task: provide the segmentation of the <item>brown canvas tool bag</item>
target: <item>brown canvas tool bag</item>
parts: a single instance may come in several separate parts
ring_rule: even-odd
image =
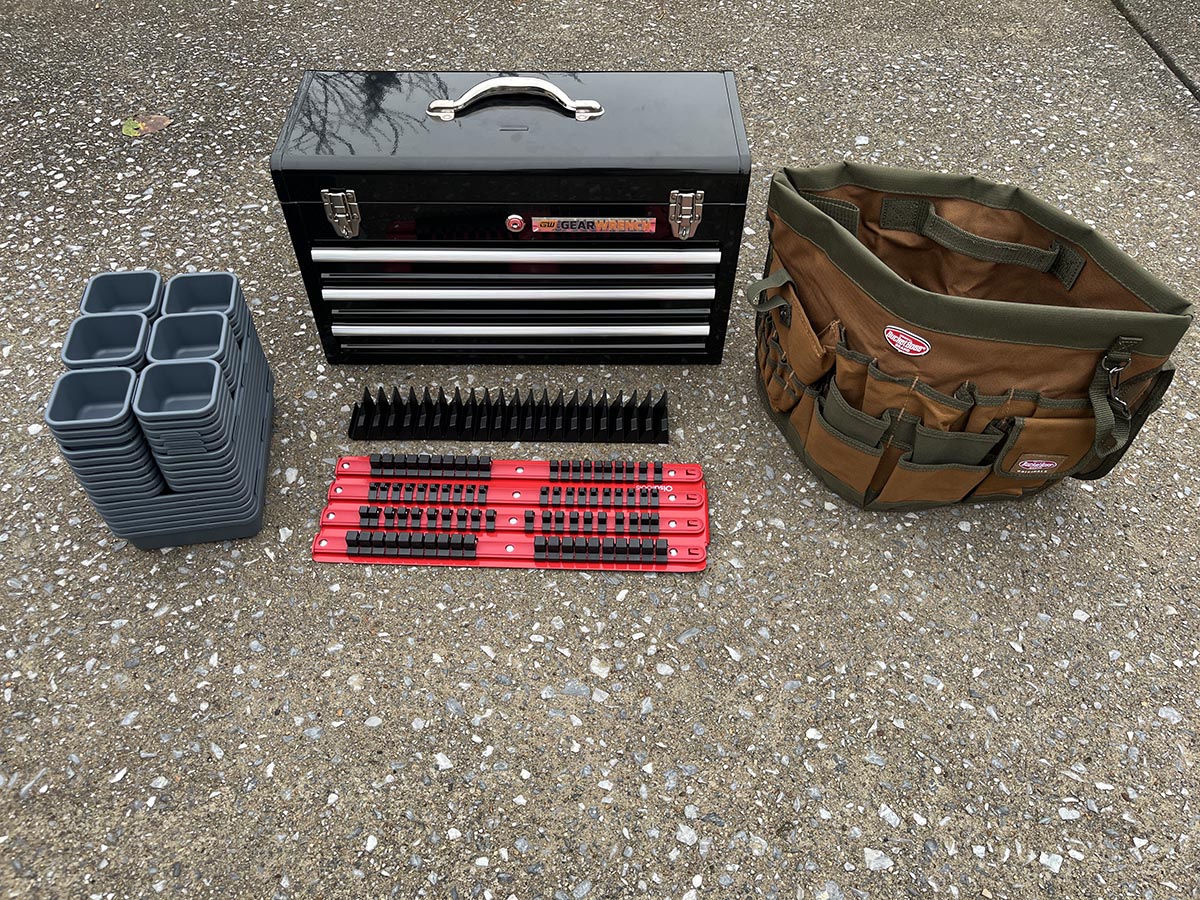
[[[757,361],[762,397],[794,449],[818,477],[844,498],[867,509],[910,509],[968,501],[1022,498],[1066,478],[1097,479],[1112,469],[1162,399],[1174,373],[1169,358],[1191,321],[1189,304],[1088,226],[1016,188],[979,179],[846,163],[821,168],[780,170],[774,178],[769,197],[770,246],[764,278],[747,289],[757,312]]]

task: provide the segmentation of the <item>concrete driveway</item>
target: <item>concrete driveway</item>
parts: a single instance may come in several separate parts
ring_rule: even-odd
[[[762,264],[765,185],[775,167],[849,159],[967,173],[1018,183],[1096,226],[1186,296],[1200,295],[1196,200],[1200,115],[1193,99],[1106,0],[788,2],[573,0],[389,3],[361,0],[0,0],[0,374],[10,400],[0,416],[0,892],[11,897],[305,897],[612,898],[1197,897],[1200,695],[1196,331],[1179,348],[1176,386],[1120,468],[1100,483],[1071,482],[1029,503],[895,515],[859,513],[827,492],[797,462],[752,395],[752,319],[738,309],[721,368],[331,368],[324,363],[269,176],[267,158],[302,68],[468,69],[729,68],[736,72],[756,164],[741,273],[747,283]],[[673,458],[704,463],[713,500],[710,566],[701,577],[315,566],[308,549],[351,403],[366,383],[667,388],[672,394]],[[136,267],[237,271],[277,378],[278,407],[266,526],[256,540],[145,553],[110,537],[39,424],[65,331],[90,273]],[[169,129],[134,141],[119,123],[142,110],[172,117]],[[562,455],[562,446],[475,446],[496,455]]]

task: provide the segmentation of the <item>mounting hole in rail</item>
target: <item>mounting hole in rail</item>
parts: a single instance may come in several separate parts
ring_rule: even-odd
[[[672,469],[673,470],[668,470],[668,473],[667,473],[670,477],[674,477],[676,475],[676,471]]]
[[[343,492],[343,488],[339,487],[335,487],[335,493],[340,494]]]
[[[668,551],[671,556],[675,556],[678,554],[678,550],[676,548],[672,548]]]
[[[515,517],[510,517],[508,521],[510,525],[514,525],[518,523],[518,519]]]
[[[331,512],[327,514],[327,518],[331,520],[335,518],[335,513]]]
[[[349,469],[350,467],[350,463],[348,462],[343,462],[342,464],[342,468],[345,469]]]
[[[324,547],[328,545],[328,541],[325,539],[323,539],[319,541],[319,546]]]
[[[512,496],[514,499],[518,499],[522,496],[521,495],[520,491],[513,491]]]
[[[677,527],[677,523],[676,520],[669,520],[668,525],[668,527],[673,528]]]
[[[510,553],[514,552],[515,548],[513,544],[509,544],[505,546],[506,552]]]
[[[517,474],[523,474],[525,470],[523,466],[517,466],[515,470]]]

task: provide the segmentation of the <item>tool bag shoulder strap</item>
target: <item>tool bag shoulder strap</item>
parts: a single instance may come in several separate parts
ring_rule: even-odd
[[[773,180],[768,206],[771,244],[763,280],[748,289],[757,313],[757,363],[764,396],[794,445],[817,474],[851,501],[870,508],[909,508],[972,500],[1017,498],[1038,492],[1066,477],[1097,478],[1111,470],[1162,398],[1174,373],[1168,358],[1191,322],[1190,304],[1085,224],[1020,189],[979,179],[846,163],[822,168],[780,170]]]

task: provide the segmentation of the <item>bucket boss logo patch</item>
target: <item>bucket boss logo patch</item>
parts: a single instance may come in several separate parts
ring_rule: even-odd
[[[1036,455],[1022,455],[1015,464],[1018,471],[1030,473],[1049,472],[1056,470],[1066,461],[1066,457],[1060,456]]]
[[[533,222],[533,231],[556,233],[572,232],[593,233],[654,233],[656,228],[656,218],[540,218],[534,217]]]
[[[890,346],[901,354],[912,356],[922,356],[930,352],[931,346],[927,340],[905,329],[890,324],[884,328],[884,335]]]

